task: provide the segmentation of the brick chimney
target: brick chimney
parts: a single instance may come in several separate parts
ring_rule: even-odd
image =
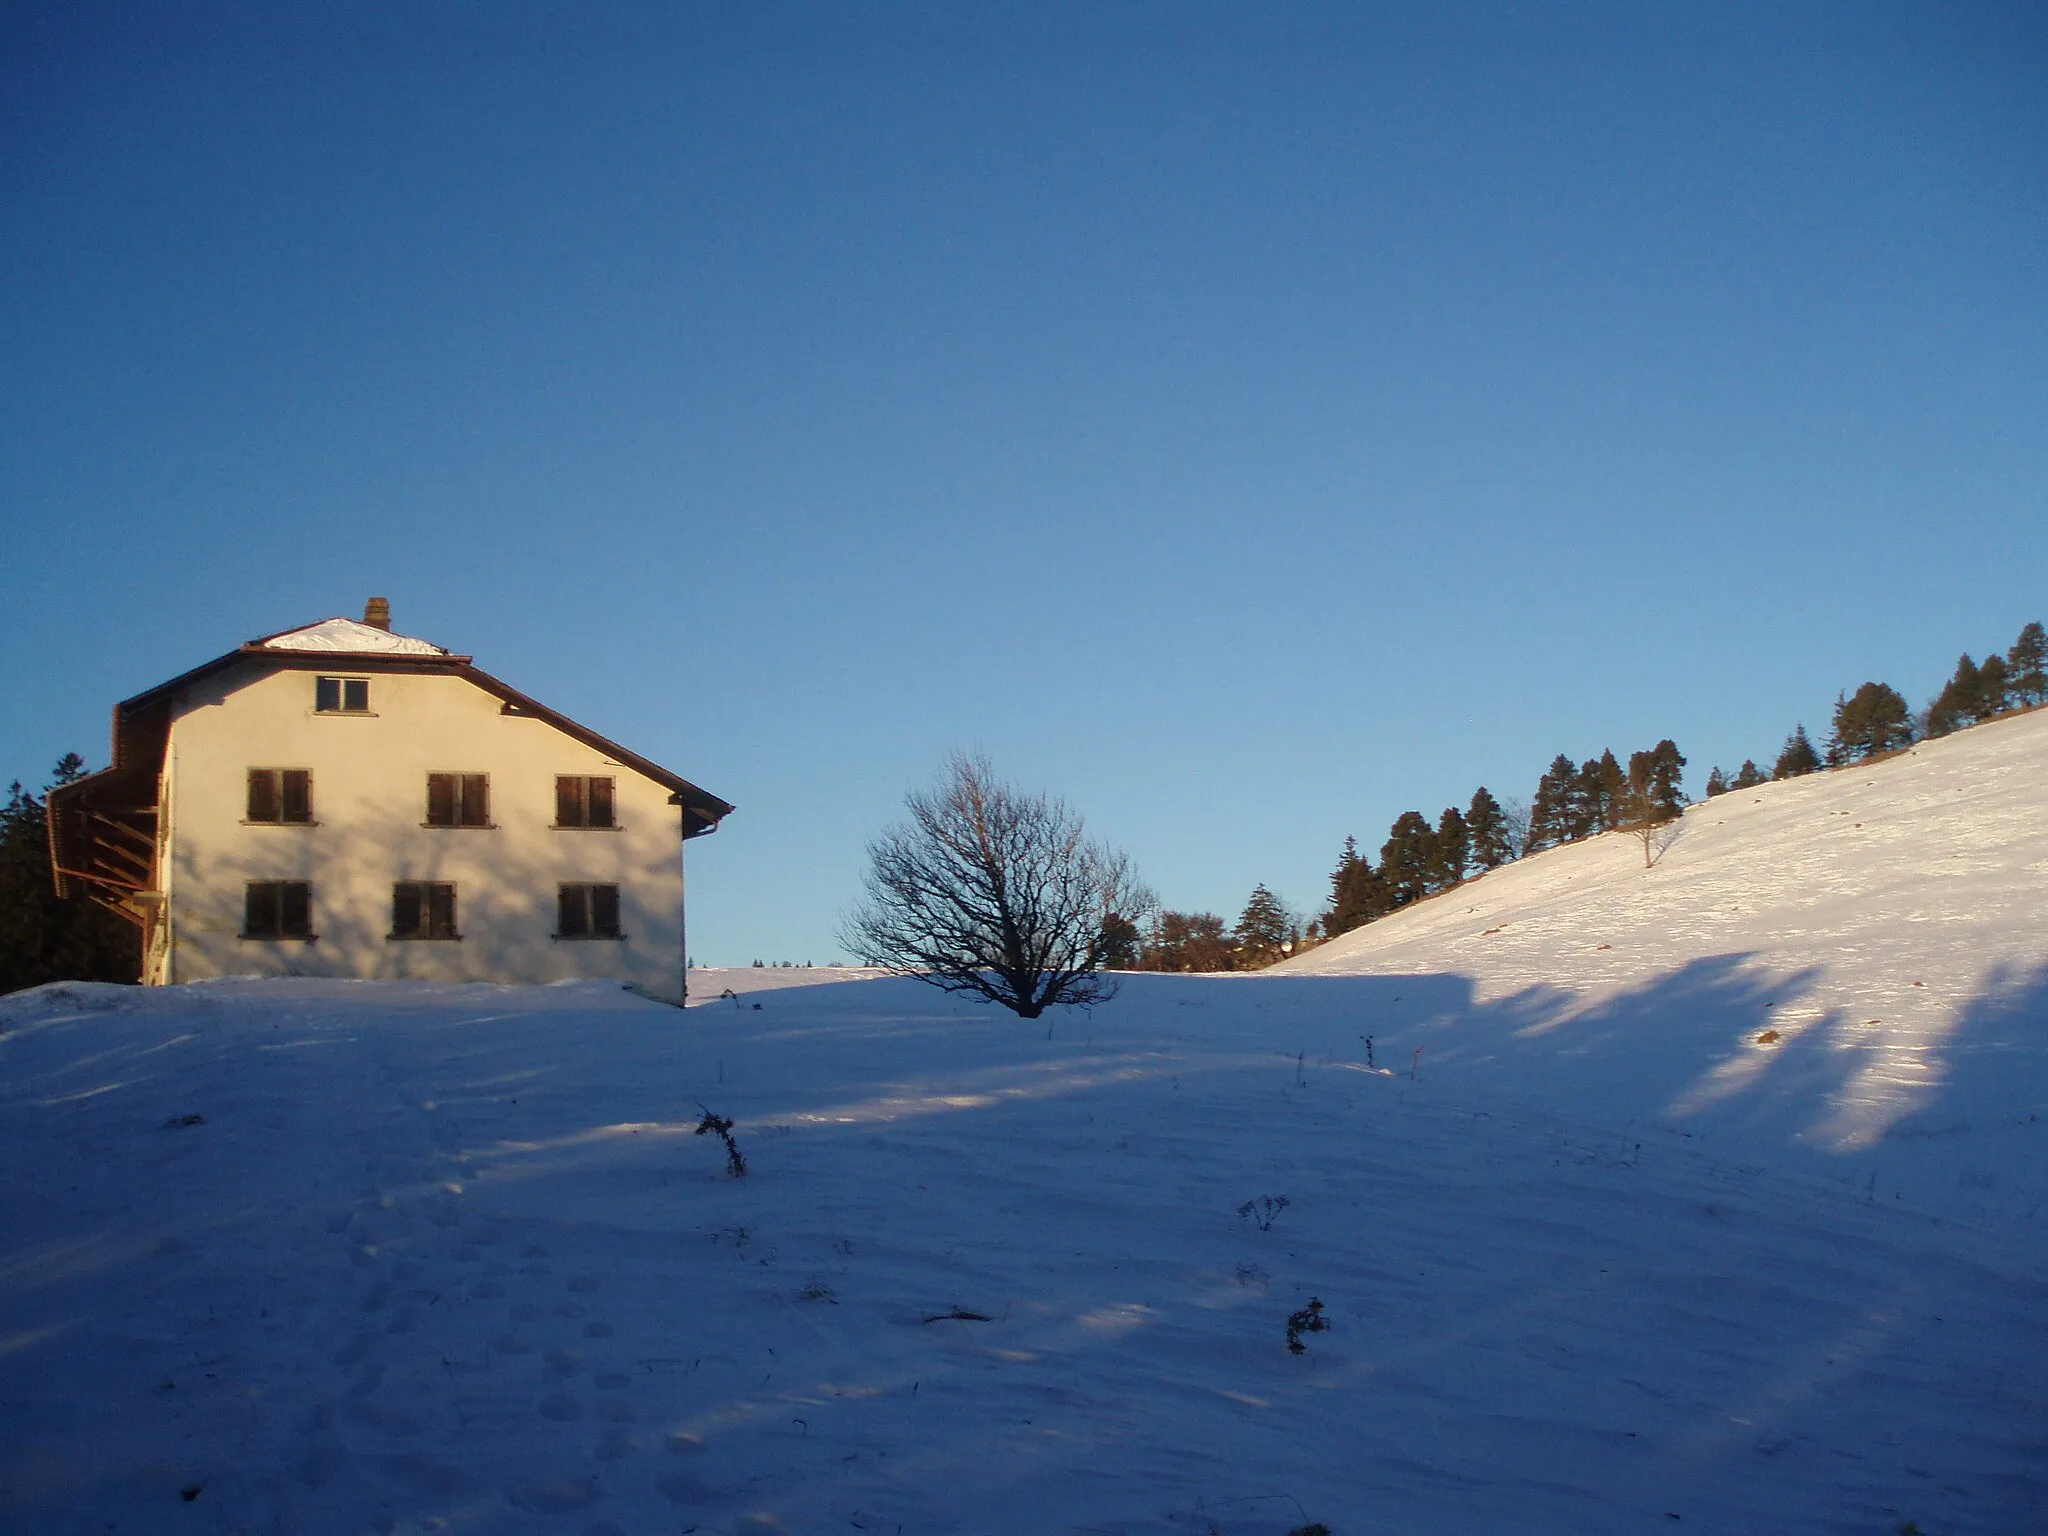
[[[388,599],[381,596],[373,596],[367,600],[364,611],[363,622],[366,626],[388,632],[390,628],[390,609]]]

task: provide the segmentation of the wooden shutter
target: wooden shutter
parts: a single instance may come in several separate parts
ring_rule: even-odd
[[[593,885],[588,887],[591,907],[591,932],[595,938],[616,938],[620,937],[619,918],[619,887],[615,885]]]
[[[412,938],[421,936],[422,920],[422,887],[417,882],[396,882],[393,888],[393,904],[392,937]]]
[[[614,823],[614,781],[608,777],[593,777],[588,780],[588,816],[586,826],[610,828]]]
[[[435,826],[451,826],[456,824],[456,811],[457,777],[451,774],[429,773],[427,785],[427,824]]]
[[[245,889],[245,912],[244,935],[248,937],[264,938],[277,936],[279,914],[278,886],[277,882],[249,882]]]
[[[563,938],[585,938],[589,932],[585,899],[586,887],[580,885],[564,884],[558,887],[558,917],[557,936]]]
[[[488,802],[488,776],[483,774],[463,774],[460,781],[461,800],[458,824],[463,826],[480,827],[489,825]]]
[[[585,780],[574,776],[556,776],[557,826],[568,827],[585,825],[583,788]]]
[[[311,936],[310,913],[310,885],[305,882],[283,882],[279,888],[279,932],[282,937],[306,938]]]
[[[428,887],[430,903],[428,937],[450,940],[457,937],[455,903],[455,885],[438,883]]]
[[[247,820],[254,822],[274,822],[280,820],[280,810],[277,771],[253,768],[248,770]]]
[[[312,821],[310,799],[310,772],[306,770],[281,770],[281,819],[286,822],[305,823]]]

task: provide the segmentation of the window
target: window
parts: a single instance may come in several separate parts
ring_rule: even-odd
[[[247,821],[254,823],[310,823],[312,818],[310,799],[310,772],[306,770],[253,768],[248,770]]]
[[[558,896],[558,929],[555,937],[562,939],[618,939],[623,937],[619,927],[619,887],[613,884],[561,884]]]
[[[310,922],[310,884],[306,882],[254,881],[245,886],[245,916],[242,937],[248,939],[313,939]]]
[[[488,812],[488,775],[481,774],[430,773],[427,777],[427,809],[425,825],[439,827],[487,827],[491,825]]]
[[[365,679],[351,679],[331,677],[321,677],[316,680],[316,713],[367,713],[369,709],[369,681]]]
[[[557,826],[567,828],[610,828],[614,827],[614,780],[610,777],[558,776],[556,780]]]
[[[454,940],[461,937],[456,928],[455,887],[452,883],[401,881],[394,883],[391,939]]]

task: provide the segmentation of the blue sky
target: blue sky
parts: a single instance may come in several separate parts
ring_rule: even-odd
[[[105,762],[108,705],[252,636],[392,598],[396,628],[437,641],[739,805],[690,855],[692,947],[701,961],[829,960],[871,836],[953,748],[984,748],[1012,778],[1066,795],[1173,906],[1236,913],[1256,881],[1312,912],[1347,833],[1374,849],[1399,811],[1529,792],[1550,757],[1679,741],[1696,794],[1711,764],[1768,757],[1796,721],[1822,728],[1836,691],[1879,677],[1923,703],[1964,650],[1982,656],[2048,607],[2048,21],[2030,4],[1800,7],[938,6],[294,6],[11,6],[0,26],[0,474],[0,775],[40,783],[65,749]]]

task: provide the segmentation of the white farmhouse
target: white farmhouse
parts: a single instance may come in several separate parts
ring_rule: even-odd
[[[238,974],[542,983],[576,977],[613,977],[650,996],[680,1002],[685,994],[683,843],[713,830],[734,807],[502,683],[440,647],[390,632],[388,603],[372,598],[361,623],[339,617],[255,641],[115,706],[112,767],[49,792],[49,830],[60,895],[82,891],[141,925],[144,984],[166,984]]]

